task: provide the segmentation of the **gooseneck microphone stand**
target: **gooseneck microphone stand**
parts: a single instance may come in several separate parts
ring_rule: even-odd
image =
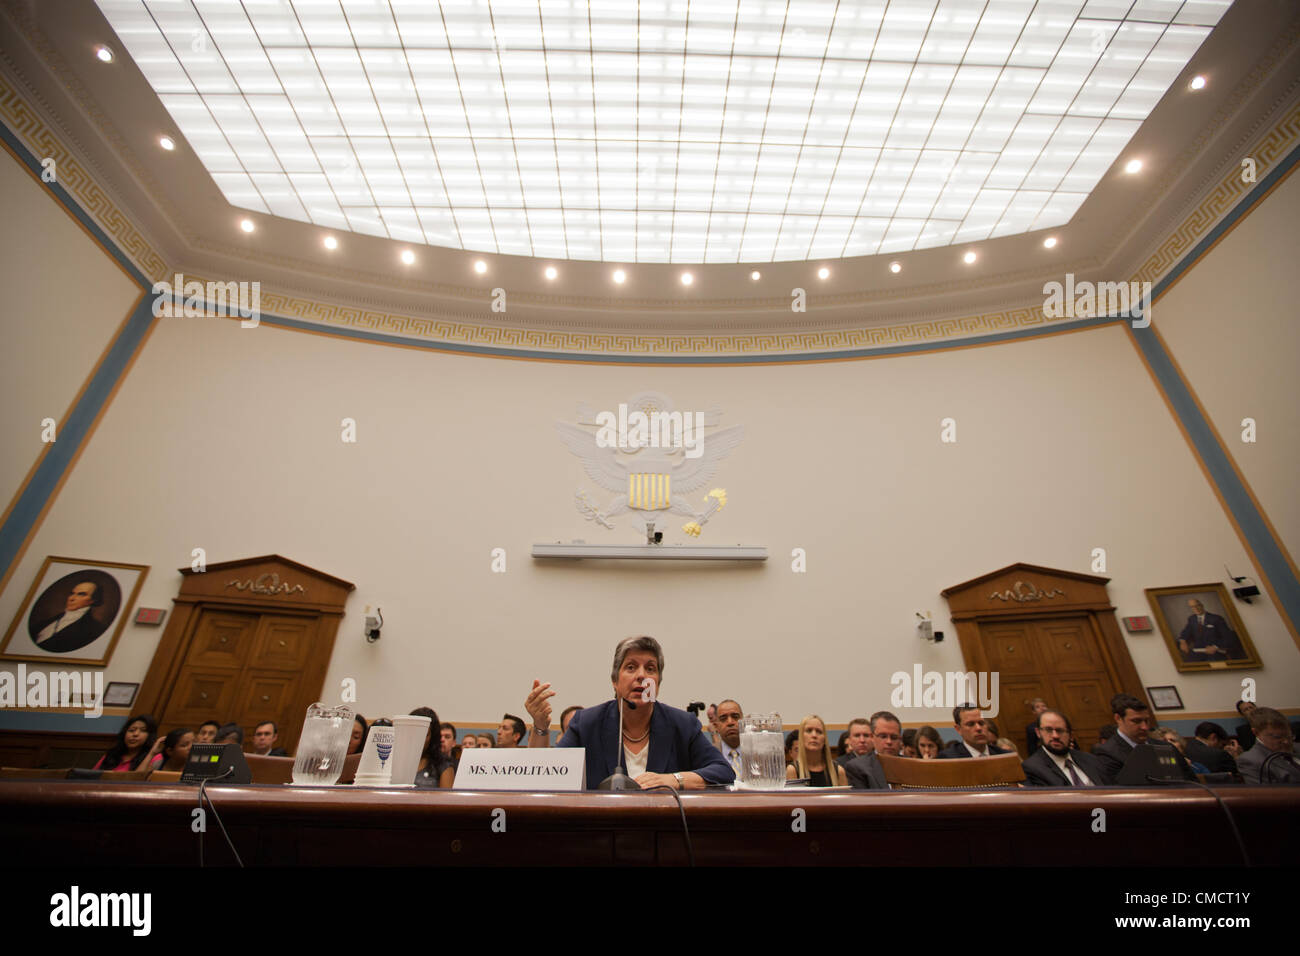
[[[625,773],[624,766],[623,730],[623,705],[635,710],[635,704],[620,697],[616,696],[618,704],[619,725],[616,756],[616,766],[614,772],[608,777],[601,781],[596,789],[606,791],[639,791],[643,788]]]

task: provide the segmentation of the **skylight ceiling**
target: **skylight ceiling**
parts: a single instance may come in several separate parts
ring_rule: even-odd
[[[891,253],[979,240],[1061,225],[1071,218],[1229,6],[1231,0],[742,0],[602,0],[486,0],[439,3],[428,0],[99,0],[97,4],[225,196],[234,206],[340,230],[481,252],[624,262],[759,262]]]

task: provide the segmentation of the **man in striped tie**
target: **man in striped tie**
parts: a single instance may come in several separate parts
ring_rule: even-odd
[[[740,742],[740,722],[743,711],[736,701],[728,699],[717,705],[716,719],[719,735],[719,748],[723,755],[739,776],[741,765]]]
[[[1106,785],[1111,782],[1099,760],[1091,755],[1069,747],[1072,728],[1067,718],[1059,712],[1048,709],[1039,714],[1038,731],[1042,746],[1021,764],[1026,776],[1025,786],[1052,787],[1081,787]]]

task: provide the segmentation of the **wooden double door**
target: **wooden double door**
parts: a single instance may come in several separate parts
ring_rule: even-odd
[[[251,735],[257,724],[271,719],[280,726],[278,745],[293,754],[307,707],[316,700],[337,703],[340,690],[326,691],[323,683],[351,584],[276,554],[206,566],[205,570],[181,569],[182,583],[175,606],[142,687],[140,708],[159,717],[161,731],[184,727],[196,729],[202,721],[236,722],[244,729],[245,749],[251,749]]]
[[[1087,751],[1097,741],[1099,728],[1114,721],[1109,712],[1109,699],[1118,692],[1106,667],[1098,635],[1093,629],[1090,615],[1072,617],[979,622],[979,640],[989,669],[999,673],[999,711],[996,720],[1003,734],[1016,742],[1023,757],[1028,753],[1026,727],[1032,718],[1026,704],[1034,698],[1043,698],[1051,707],[1068,715],[1080,745]]]
[[[291,750],[304,717],[295,706],[318,629],[318,616],[232,610],[224,608],[200,608],[194,633],[161,718],[163,727],[196,727],[205,720],[239,723],[244,729],[246,746],[257,724],[273,719],[280,727],[279,745]]]
[[[1016,743],[1023,757],[1028,755],[1026,728],[1033,718],[1028,701],[1038,697],[1068,717],[1081,747],[1088,751],[1097,741],[1101,726],[1114,723],[1109,700],[1122,691],[1145,701],[1146,695],[1111,606],[1104,577],[1020,563],[991,572],[940,592],[947,599],[967,670],[998,674],[998,711],[995,719],[1002,734]]]

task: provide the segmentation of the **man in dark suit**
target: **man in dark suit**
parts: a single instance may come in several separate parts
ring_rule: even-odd
[[[951,742],[939,752],[938,757],[947,759],[981,757],[1003,754],[1009,752],[992,743],[988,738],[985,720],[981,715],[978,707],[972,704],[964,704],[953,709],[954,726],[959,735],[959,740]]]
[[[1191,613],[1178,639],[1178,646],[1186,662],[1193,663],[1239,659],[1245,656],[1237,636],[1222,616],[1206,612],[1200,600],[1190,599],[1187,604]]]
[[[1223,748],[1229,737],[1224,728],[1216,723],[1206,721],[1196,725],[1194,738],[1186,741],[1186,757],[1203,765],[1212,773],[1237,773],[1236,762]]]
[[[869,755],[873,752],[874,744],[874,736],[871,721],[864,718],[853,718],[847,728],[848,740],[846,752],[840,757],[836,759],[836,763],[844,769],[849,763],[858,757]]]
[[[1108,740],[1094,748],[1093,752],[1100,762],[1105,773],[1112,780],[1117,780],[1124,764],[1135,747],[1148,744],[1151,721],[1150,710],[1144,702],[1128,694],[1120,693],[1111,698],[1111,709],[1116,723],[1116,733]],[[1174,757],[1184,778],[1191,780],[1194,776],[1184,757],[1174,748]]]
[[[585,748],[587,789],[596,789],[620,762],[640,787],[667,786],[676,789],[703,789],[711,784],[728,784],[735,780],[735,772],[720,752],[703,734],[699,720],[692,714],[657,701],[662,682],[663,654],[659,644],[653,637],[641,636],[621,640],[615,648],[611,677],[615,699],[577,712],[556,746]],[[535,680],[524,705],[533,722],[529,747],[549,747],[551,685]],[[619,740],[619,708],[623,709],[623,740]],[[638,772],[634,762],[644,763],[644,770]]]
[[[902,744],[901,722],[892,712],[880,711],[871,716],[870,725],[874,747],[872,752],[855,756],[843,766],[850,786],[856,789],[870,789],[885,790],[890,789],[882,767],[876,755],[900,756]]]
[[[1034,715],[1034,719],[1025,728],[1027,753],[1030,757],[1039,749],[1041,742],[1037,732],[1039,716],[1048,708],[1047,702],[1042,698],[1034,698],[1029,701],[1029,706]]]
[[[102,589],[95,581],[85,580],[76,583],[65,601],[65,610],[60,614],[40,622],[29,629],[34,644],[48,652],[61,653],[78,650],[93,642],[104,632],[106,626],[93,617],[93,608],[103,605]]]
[[[1047,787],[1075,787],[1104,785],[1112,782],[1107,776],[1099,760],[1095,757],[1069,747],[1072,728],[1068,719],[1062,713],[1048,709],[1040,714],[1037,729],[1043,745],[1021,763],[1026,776],[1026,786]]]
[[[1239,700],[1236,706],[1237,711],[1243,719],[1242,725],[1236,729],[1235,736],[1244,754],[1253,748],[1256,742],[1255,736],[1251,726],[1251,716],[1258,706],[1252,701]]]
[[[275,747],[275,743],[278,739],[278,725],[273,721],[264,721],[256,726],[253,736],[254,754],[261,756],[272,756],[287,757],[287,753],[283,748]]]

